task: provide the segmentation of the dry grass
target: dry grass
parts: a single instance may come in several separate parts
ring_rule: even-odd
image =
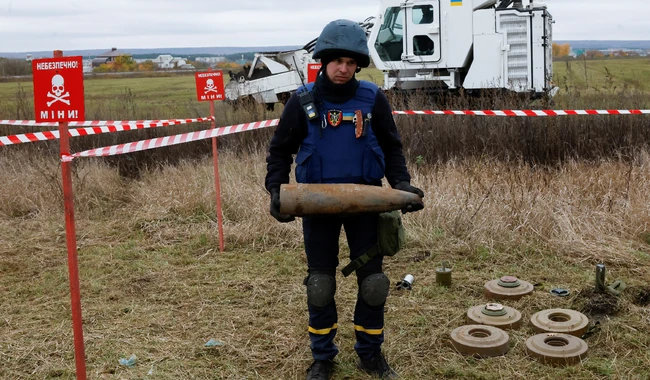
[[[486,158],[457,159],[437,164],[412,165],[415,183],[426,191],[426,209],[405,217],[409,239],[407,250],[386,261],[386,272],[394,283],[410,272],[416,277],[413,292],[393,290],[388,300],[385,350],[389,359],[405,379],[444,378],[648,378],[650,337],[647,280],[650,267],[650,180],[650,154],[640,150],[631,160],[569,161],[554,168]],[[116,170],[98,159],[76,160],[75,185],[81,288],[87,361],[89,378],[132,379],[299,379],[310,362],[307,333],[306,297],[302,283],[306,264],[301,248],[301,223],[278,224],[267,214],[268,197],[263,188],[264,154],[253,152],[236,154],[225,151],[220,155],[227,252],[218,252],[211,162],[208,158],[184,161],[144,172],[137,180],[122,179]],[[63,220],[56,159],[0,150],[0,183],[4,184],[0,199],[0,316],[0,379],[75,378]],[[609,281],[624,279],[629,286],[609,315],[589,315],[602,322],[602,331],[589,338],[590,357],[578,366],[553,369],[526,357],[524,340],[533,333],[527,320],[535,311],[557,307],[584,309],[585,295],[592,287],[595,263],[606,262]],[[511,351],[503,357],[479,360],[458,355],[448,344],[450,330],[463,324],[467,308],[484,302],[482,284],[506,273],[539,284],[532,296],[508,304],[522,311],[526,322],[520,331],[511,332]],[[340,354],[335,379],[366,379],[355,368],[352,323],[356,279],[338,276]],[[444,259],[453,265],[453,286],[448,289],[435,286],[435,269]],[[570,288],[573,297],[556,299],[547,292],[554,287]],[[136,367],[119,367],[118,358],[138,355]],[[210,349],[203,346],[211,337],[224,343]]]

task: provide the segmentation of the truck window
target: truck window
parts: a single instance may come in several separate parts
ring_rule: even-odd
[[[413,20],[412,20],[414,24],[429,24],[433,23],[433,5],[419,5],[413,7],[412,16]]]
[[[413,39],[414,54],[419,56],[430,55],[434,55],[434,43],[429,36],[423,35],[415,35]]]
[[[384,20],[377,35],[377,39],[375,43],[375,47],[382,61],[401,61],[401,57],[403,52],[403,33],[404,13],[402,8],[398,7],[392,7],[387,9],[384,15]]]

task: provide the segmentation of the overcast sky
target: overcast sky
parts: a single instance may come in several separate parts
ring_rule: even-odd
[[[122,50],[130,48],[303,45],[316,37],[329,21],[339,18],[361,21],[377,13],[380,0],[147,0],[0,0],[0,52],[11,52],[118,48]],[[554,40],[650,40],[650,2],[646,0],[545,0],[556,22],[554,28]]]

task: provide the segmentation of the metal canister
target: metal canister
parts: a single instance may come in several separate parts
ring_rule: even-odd
[[[606,273],[606,269],[604,264],[597,264],[596,266],[595,277],[595,292],[597,293],[601,293],[605,292],[606,285],[605,284]]]
[[[414,280],[414,276],[410,274],[408,274],[404,277],[405,278],[396,284],[398,290],[402,289],[407,290],[411,290]]]
[[[445,287],[451,286],[452,278],[452,272],[451,268],[449,268],[446,262],[442,262],[442,267],[436,268],[436,283],[441,286],[447,286]]]

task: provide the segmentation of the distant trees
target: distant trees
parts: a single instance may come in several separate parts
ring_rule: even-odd
[[[228,69],[233,70],[233,69],[237,70],[241,69],[242,65],[238,64],[234,62],[222,61],[223,62],[218,62],[215,67],[218,69]]]
[[[552,56],[555,58],[565,57],[569,56],[570,52],[571,52],[571,48],[570,44],[561,44],[553,43],[552,46]]]
[[[152,60],[146,60],[138,65],[137,71],[153,71],[156,69],[156,65],[154,64]]]
[[[601,51],[597,50],[587,50],[586,52],[585,50],[584,56],[587,58],[597,58],[604,57],[604,55]]]
[[[188,60],[187,63],[192,65],[193,66],[198,70],[206,69],[211,66],[210,65],[209,63],[201,61],[194,61]]]
[[[14,59],[0,58],[0,76],[13,76],[30,75],[32,71],[31,66],[31,62],[27,61],[23,59]]]
[[[138,65],[133,58],[129,55],[124,54],[119,56],[114,60],[101,65],[92,71],[100,73],[109,72],[130,72],[138,70]]]

